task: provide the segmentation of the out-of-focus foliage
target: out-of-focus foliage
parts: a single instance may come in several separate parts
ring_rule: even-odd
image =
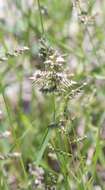
[[[0,3],[0,189],[8,190],[21,189],[54,189],[61,190],[90,190],[105,189],[105,100],[105,11],[105,1],[99,0],[94,1],[76,0],[40,0],[40,10],[38,9],[38,0],[1,0]],[[86,82],[87,84],[78,94],[67,102],[67,108],[65,112],[66,121],[62,122],[64,118],[61,113],[65,103],[65,99],[58,97],[54,99],[54,94],[43,94],[35,87],[30,78],[36,70],[44,70],[43,62],[39,55],[40,45],[40,39],[47,41],[48,47],[52,47],[63,55],[65,62],[63,63],[65,72],[78,84]],[[56,109],[56,119],[60,117],[62,121],[60,121],[62,125],[66,122],[66,129],[53,122],[54,101]],[[16,51],[27,46],[29,50],[17,56]],[[41,23],[40,11],[41,11],[44,32],[43,34]],[[49,127],[52,127],[52,131],[46,135]],[[35,162],[38,160],[40,167]]]

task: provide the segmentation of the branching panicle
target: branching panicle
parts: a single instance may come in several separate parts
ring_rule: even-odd
[[[32,79],[33,83],[38,86],[40,91],[43,93],[51,93],[55,92],[57,94],[66,96],[65,95],[73,96],[77,93],[78,95],[78,90],[79,92],[81,88],[80,86],[82,85],[78,85],[76,81],[71,80],[68,75],[64,70],[64,65],[65,61],[62,55],[60,55],[57,51],[52,48],[50,48],[45,41],[41,39],[41,45],[39,53],[39,55],[41,55],[44,61],[43,62],[44,66],[44,70],[39,70],[35,71],[35,72],[32,77],[29,78]]]

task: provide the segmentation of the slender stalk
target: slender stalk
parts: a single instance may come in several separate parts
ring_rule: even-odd
[[[4,93],[4,91],[3,89],[2,95],[5,105],[8,116],[10,127],[12,127],[13,123],[10,113],[8,103]]]
[[[42,34],[43,36],[45,32],[44,29],[43,21],[41,9],[40,0],[37,0],[39,12],[40,20],[41,26]]]
[[[53,121],[55,124],[56,116],[56,109],[55,98],[55,94],[53,92]]]
[[[27,175],[24,163],[22,157],[20,160],[20,164],[22,168],[24,176],[24,178],[27,182]]]
[[[67,174],[65,173],[67,173],[66,162],[65,156],[63,156],[63,157],[59,155],[59,154],[56,150],[56,148],[54,144],[56,143],[53,142],[51,143],[58,158],[60,165],[64,178],[64,180],[65,188],[68,189],[69,187]],[[53,93],[53,123],[56,123],[56,111],[57,113],[56,106],[55,97],[55,93]],[[62,136],[61,138],[58,128],[56,131],[56,138],[57,138],[59,142],[58,143],[61,149],[64,147],[65,147],[64,142],[62,140]]]
[[[51,133],[51,129],[49,129],[51,128],[47,129],[43,138],[41,145],[40,144],[40,149],[38,153],[37,158],[35,162],[36,165],[39,165],[42,158],[47,145],[48,145],[49,139],[50,141]]]

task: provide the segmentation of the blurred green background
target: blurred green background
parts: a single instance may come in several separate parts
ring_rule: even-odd
[[[72,155],[78,155],[78,159],[74,159],[74,165],[72,159],[66,158],[67,167],[70,167],[69,180],[69,187],[68,189],[63,185],[62,172],[57,170],[59,167],[58,160],[53,160],[53,155],[49,157],[49,150],[47,146],[44,156],[40,164],[45,170],[45,175],[46,177],[44,183],[50,186],[49,189],[55,185],[56,189],[69,190],[69,189],[73,190],[91,189],[98,190],[105,189],[105,103],[105,29],[105,1],[98,0],[80,1],[82,12],[78,20],[78,7],[75,6],[75,1],[63,0],[40,0],[40,8],[42,16],[45,34],[43,36],[42,32],[40,14],[37,0],[5,0],[0,2],[0,87],[0,133],[8,130],[12,132],[9,138],[0,140],[0,154],[6,154],[10,152],[18,152],[22,153],[21,159],[17,160],[8,159],[3,161],[0,160],[0,189],[38,189],[34,184],[35,176],[29,173],[29,163],[33,162],[37,159],[37,155],[47,127],[51,121],[52,115],[53,104],[51,96],[43,95],[34,86],[29,79],[36,69],[41,69],[43,64],[39,57],[39,40],[44,36],[47,40],[50,46],[58,50],[61,54],[65,55],[66,64],[64,65],[70,74],[74,74],[73,78],[77,81],[87,81],[87,86],[85,91],[83,91],[82,95],[71,100],[68,106],[69,116],[71,118],[68,124],[69,128],[69,138],[74,140],[74,135],[77,139],[87,137],[84,141],[74,143],[72,147]],[[30,50],[25,53],[16,57],[9,56],[8,60],[2,61],[1,59],[5,58],[6,52],[13,52],[15,49],[24,46],[28,46]],[[49,172],[57,179],[57,183],[52,182],[52,177],[47,176]],[[58,144],[55,130],[52,136],[55,140],[55,144]],[[39,189],[46,189],[44,186]],[[66,140],[62,143],[66,144]],[[63,148],[61,144],[59,148]]]

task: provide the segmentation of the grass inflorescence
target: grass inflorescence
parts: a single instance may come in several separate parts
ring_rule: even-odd
[[[64,0],[57,1],[41,0],[27,0],[17,1],[8,0],[0,2],[0,189],[5,190],[77,190],[101,190],[105,189],[105,133],[105,67],[104,61],[105,59],[105,50],[104,46],[105,36],[104,28],[105,24],[105,3],[104,1]]]

